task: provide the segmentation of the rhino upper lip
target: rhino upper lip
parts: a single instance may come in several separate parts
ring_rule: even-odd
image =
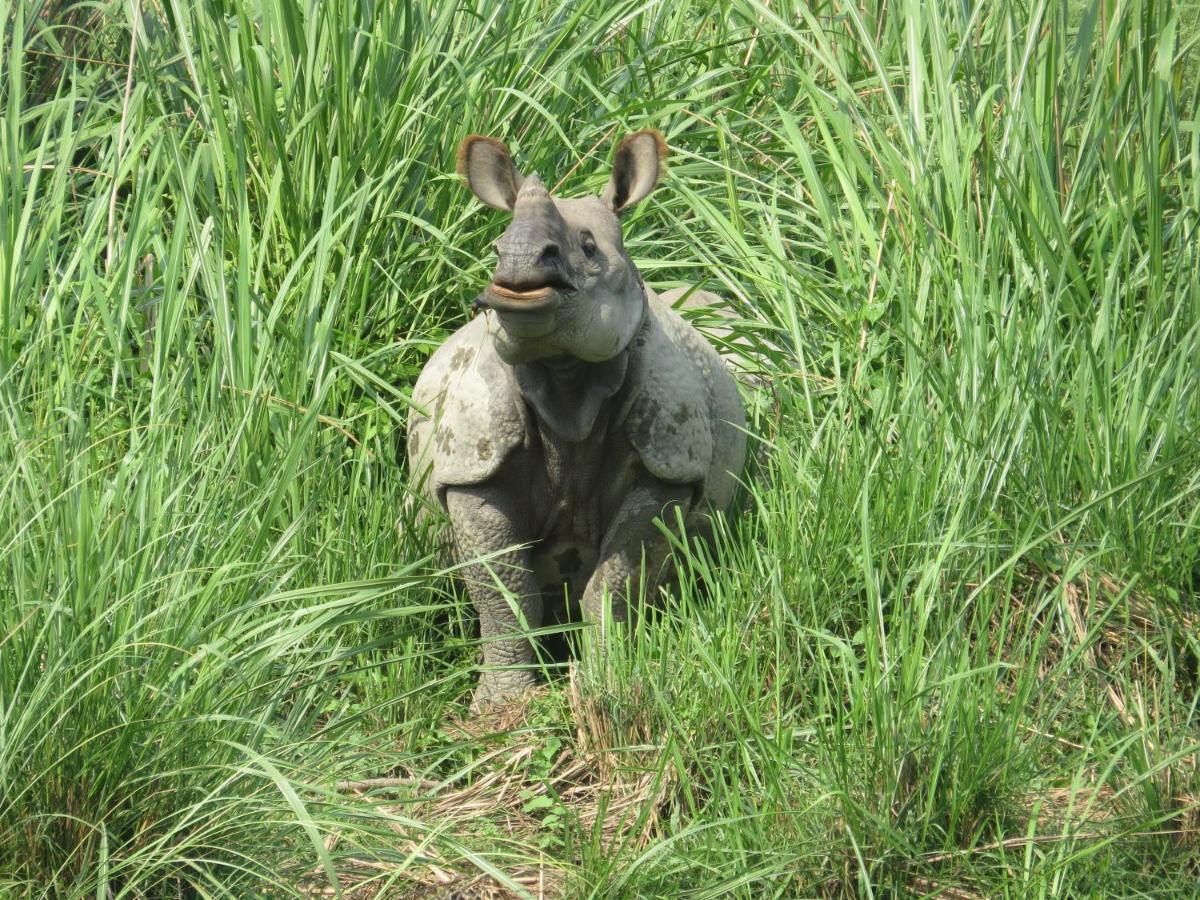
[[[552,282],[535,285],[508,285],[495,282],[490,284],[481,299],[485,305],[502,312],[527,312],[544,311],[558,307],[562,293],[575,290],[566,281],[557,279]]]

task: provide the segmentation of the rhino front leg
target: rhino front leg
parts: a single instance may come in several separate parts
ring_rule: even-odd
[[[528,548],[517,547],[480,563],[469,564],[462,571],[472,600],[480,617],[484,668],[470,708],[474,714],[488,705],[519,693],[535,683],[532,646],[523,633],[525,627],[536,629],[542,621],[542,597],[531,571]],[[490,555],[526,542],[528,531],[521,504],[514,500],[515,493],[500,484],[447,488],[446,499],[459,560],[467,560]],[[500,585],[516,599],[514,607]]]
[[[630,602],[635,601],[643,588],[643,571],[647,595],[654,592],[659,582],[670,550],[669,540],[654,521],[659,518],[669,527],[675,527],[678,511],[686,521],[692,502],[693,488],[689,485],[668,484],[645,473],[622,502],[605,535],[598,564],[585,589],[582,600],[583,613],[589,621],[599,623],[602,629],[606,592],[611,606],[611,618],[616,621],[627,621]]]

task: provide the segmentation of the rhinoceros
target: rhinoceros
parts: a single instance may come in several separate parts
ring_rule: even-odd
[[[734,379],[711,344],[646,285],[625,249],[618,217],[652,192],[664,167],[668,147],[657,130],[629,134],[617,144],[610,180],[600,196],[564,199],[553,196],[536,174],[522,176],[502,141],[472,134],[459,147],[458,170],[480,202],[513,215],[495,247],[498,259],[491,281],[475,302],[483,312],[454,333],[427,361],[413,391],[407,436],[410,472],[426,495],[448,512],[457,557],[482,626],[484,668],[471,706],[475,712],[534,683],[533,650],[524,633],[563,613],[565,597],[592,623],[626,619],[630,599],[655,590],[670,547],[657,519],[671,527],[679,519],[702,531],[710,514],[728,507],[745,457],[744,412]]]

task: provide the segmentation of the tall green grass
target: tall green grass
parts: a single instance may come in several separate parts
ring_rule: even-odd
[[[0,156],[0,895],[77,897],[246,896],[357,889],[404,897],[440,880],[462,891],[586,896],[983,896],[1190,895],[1200,874],[1200,607],[1200,154],[1195,9],[1156,2],[922,4],[913,2],[505,3],[247,2],[1,3]],[[678,547],[679,585],[630,640],[567,678],[551,666],[548,688],[511,721],[459,729],[476,662],[471,610],[440,561],[438,528],[417,524],[401,461],[407,394],[424,358],[468,314],[503,218],[477,206],[453,175],[454,147],[471,130],[505,137],[522,163],[568,194],[600,189],[612,139],[642,125],[660,127],[673,147],[669,179],[625,224],[629,249],[652,286],[697,282],[728,297],[765,377],[745,390],[758,452],[740,513],[721,526],[714,547]]]

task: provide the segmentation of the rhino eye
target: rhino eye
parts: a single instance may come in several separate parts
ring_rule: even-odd
[[[585,231],[581,235],[581,247],[585,255],[590,258],[594,256],[597,250],[597,246],[593,237],[590,232]]]

